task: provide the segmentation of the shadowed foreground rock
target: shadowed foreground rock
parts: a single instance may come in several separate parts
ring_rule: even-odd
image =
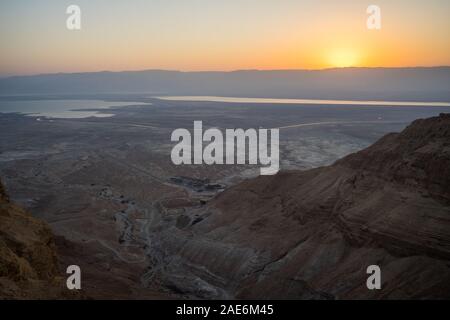
[[[140,269],[121,262],[101,252],[95,247],[85,246],[69,241],[61,236],[55,237],[46,223],[33,217],[21,208],[11,203],[0,182],[0,299],[160,299],[170,297],[153,289],[143,288],[139,282]],[[79,265],[82,271],[82,291],[68,290],[66,286],[66,267],[73,264]],[[103,264],[108,264],[110,269],[105,269]]]
[[[74,295],[67,290],[64,279],[58,275],[58,268],[55,247],[52,234],[48,226],[43,222],[33,217],[20,208],[10,202],[0,182],[0,299],[56,299],[74,297]]]
[[[282,172],[274,176],[259,177],[240,184],[224,192],[204,207],[190,211],[191,223],[182,228],[173,227],[163,233],[158,244],[159,259],[163,261],[164,268],[155,271],[168,287],[191,297],[220,298],[358,299],[363,298],[387,299],[404,298],[450,298],[450,114],[433,118],[415,121],[401,133],[387,135],[369,148],[341,159],[331,166],[305,171]],[[380,265],[382,274],[382,290],[368,290],[366,268],[373,264]]]

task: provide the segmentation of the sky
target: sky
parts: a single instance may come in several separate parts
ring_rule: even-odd
[[[309,0],[69,0],[42,0],[38,1],[20,0],[0,0],[0,76],[64,72],[116,71],[127,70],[162,69],[188,71],[260,69],[317,69],[348,66],[375,67],[433,66],[450,65],[450,1],[446,0]],[[67,30],[66,25],[66,8],[73,3],[81,8],[81,30]],[[381,30],[369,30],[366,26],[367,15],[366,10],[373,3],[381,8]]]

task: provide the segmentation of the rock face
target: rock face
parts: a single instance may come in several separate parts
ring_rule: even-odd
[[[58,276],[58,268],[55,247],[51,231],[45,223],[33,217],[20,208],[10,202],[0,182],[0,299],[49,299],[69,297],[63,279]]]
[[[450,299],[450,114],[434,118],[416,121],[399,134],[389,134],[367,149],[348,156],[329,166],[306,171],[289,171],[248,180],[223,192],[204,205],[187,209],[179,219],[166,219],[171,211],[161,211],[161,223],[149,229],[151,237],[146,243],[149,265],[141,278],[141,266],[130,266],[94,246],[71,242],[60,236],[57,240],[61,265],[79,264],[82,268],[89,298],[168,298],[161,286],[171,289],[170,297],[219,298],[306,299]],[[67,290],[58,267],[53,237],[47,225],[11,203],[0,184],[0,298],[21,299],[80,298]],[[381,269],[381,290],[369,290],[366,285],[369,265],[378,265]],[[153,290],[140,288],[139,278]]]
[[[173,226],[159,235],[159,241],[154,246],[165,267],[155,271],[167,286],[190,297],[215,298],[362,299],[427,298],[450,298],[450,114],[424,120],[417,120],[399,134],[389,134],[367,149],[341,159],[333,165],[307,171],[291,171],[249,180],[222,193],[206,205],[187,213],[191,222],[182,227]],[[378,265],[381,269],[381,290],[369,290],[365,284],[369,276],[366,272],[369,265]]]

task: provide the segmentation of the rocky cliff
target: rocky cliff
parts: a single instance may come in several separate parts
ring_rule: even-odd
[[[0,299],[49,299],[69,297],[63,279],[58,276],[58,270],[55,247],[51,231],[45,223],[36,219],[20,208],[11,203],[0,182]]]
[[[348,156],[329,166],[306,171],[289,171],[248,180],[221,193],[205,205],[189,209],[172,225],[173,217],[162,217],[169,225],[162,223],[151,232],[152,238],[146,242],[149,265],[143,278],[137,270],[95,248],[58,238],[61,265],[81,264],[90,296],[96,298],[161,298],[165,297],[295,299],[405,299],[450,298],[450,114],[433,118],[415,121],[401,133],[387,135],[369,148]],[[15,299],[73,298],[65,287],[65,279],[60,276],[53,237],[47,225],[11,203],[0,184],[0,298]],[[381,266],[381,290],[368,290],[366,268],[371,265]],[[154,289],[141,290],[139,279]],[[162,286],[171,290],[170,295],[160,294]]]
[[[187,213],[190,223],[174,226],[161,234],[153,247],[163,267],[149,272],[159,275],[165,285],[187,296],[210,298],[287,298],[291,299],[394,298],[450,298],[450,114],[424,120],[417,120],[401,133],[387,135],[369,148],[340,160],[333,165],[307,171],[291,171],[249,180],[224,192],[206,205]],[[380,265],[382,277],[382,290],[369,290],[366,285],[368,265]]]

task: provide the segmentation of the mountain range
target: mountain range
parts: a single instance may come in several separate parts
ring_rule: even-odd
[[[227,72],[187,72],[156,70],[117,72],[70,73],[47,74],[28,76],[17,76],[0,79],[0,95],[35,94],[56,94],[143,93],[151,95],[204,95],[269,98],[337,99],[356,100],[394,100],[417,101],[450,101],[450,67],[417,67],[415,68],[348,68],[317,70],[246,70]]]

